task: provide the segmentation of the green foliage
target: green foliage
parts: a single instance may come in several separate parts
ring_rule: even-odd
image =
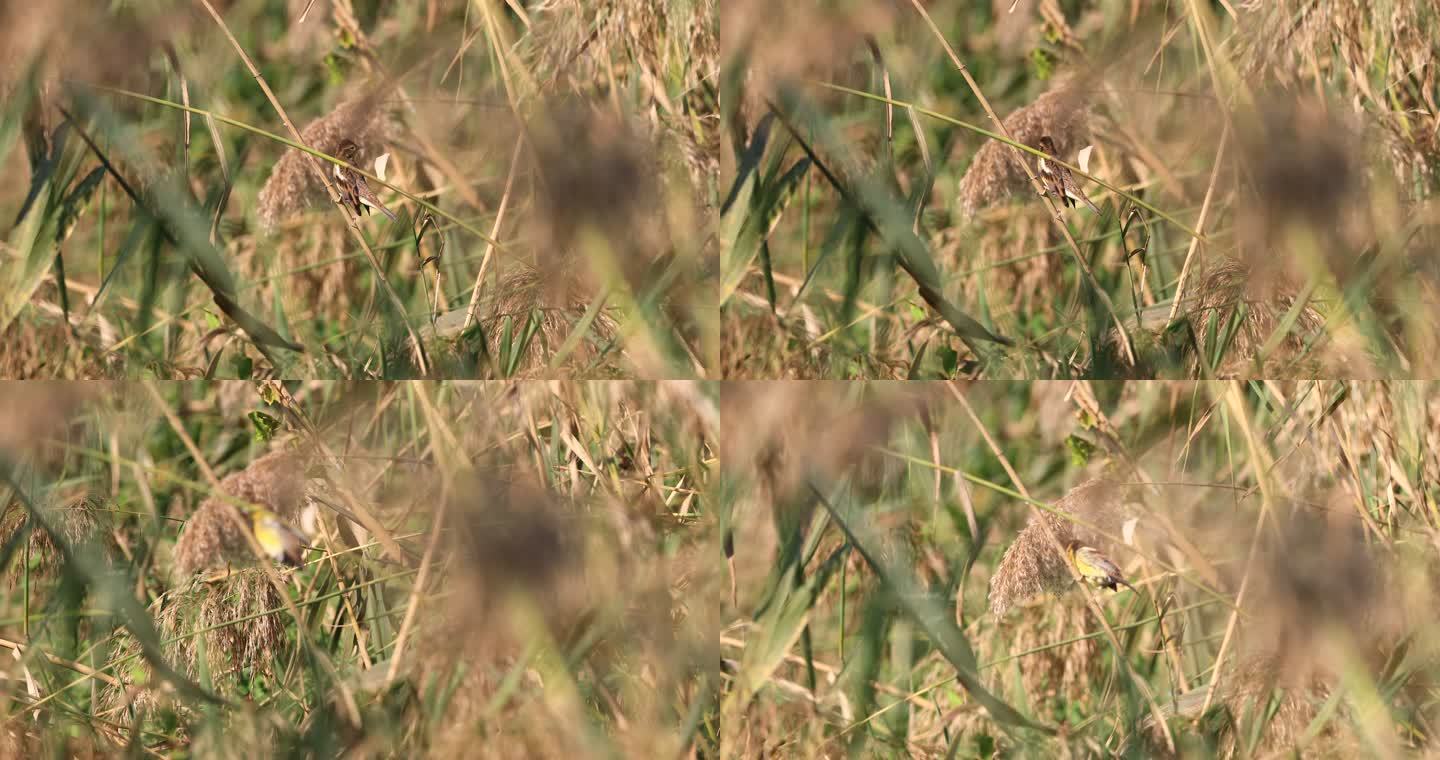
[[[708,548],[709,478],[715,456],[693,422],[715,403],[713,386],[662,392],[655,386],[596,383],[461,385],[233,384],[210,381],[145,387],[119,383],[70,410],[55,410],[59,395],[30,396],[29,412],[57,422],[75,444],[52,458],[37,441],[1,452],[0,568],[27,582],[0,586],[0,639],[21,644],[14,667],[35,685],[0,709],[0,719],[34,715],[53,728],[8,743],[6,753],[108,755],[130,749],[165,757],[336,756],[361,748],[401,756],[451,756],[458,746],[479,744],[532,756],[572,756],[579,750],[615,753],[619,741],[672,750],[714,751],[714,704],[700,655],[714,644],[702,621],[711,589],[690,584]],[[312,533],[308,564],[292,571],[235,559],[212,562],[192,578],[175,572],[181,544],[208,517],[203,505],[243,495],[300,524],[299,505],[274,502],[290,487],[255,467],[266,452],[298,457],[310,448],[307,430],[327,441],[341,465],[295,470],[327,533]],[[90,523],[58,500],[78,487],[108,492],[113,468],[120,475]],[[285,414],[301,419],[299,442],[268,412],[233,410],[247,396],[257,403],[292,405]],[[395,559],[351,517],[371,509],[403,550]],[[358,502],[316,484],[316,473],[331,482],[350,477]],[[206,480],[207,466],[226,481],[219,490]],[[203,452],[203,466],[180,439],[182,435]]]
[[[956,376],[1058,378],[1242,376],[1310,378],[1330,374],[1429,377],[1435,339],[1421,326],[1431,311],[1393,306],[1423,302],[1434,285],[1429,242],[1410,237],[1436,177],[1434,144],[1408,126],[1422,112],[1435,133],[1434,104],[1415,101],[1440,81],[1413,68],[1440,52],[1433,39],[1412,33],[1434,18],[1428,3],[1400,2],[1380,13],[1363,3],[1338,3],[1333,24],[1302,24],[1296,3],[1268,3],[1245,9],[1167,4],[1051,4],[1031,13],[991,13],[971,3],[899,4],[881,25],[856,6],[802,5],[772,15],[742,4],[724,82],[732,89],[729,196],[749,201],[724,207],[721,316],[729,377],[936,379]],[[1046,133],[1055,136],[1082,189],[1102,209],[1051,207],[1013,163],[1018,151],[1035,171],[1034,144]],[[798,190],[772,181],[805,162],[809,166]],[[1355,123],[1336,120],[1342,102],[1365,112]],[[764,138],[771,119],[787,126],[788,139]],[[944,347],[957,338],[965,344],[957,361]],[[1338,233],[1340,208],[1353,223]]]
[[[1157,721],[1167,721],[1178,757],[1250,756],[1274,753],[1364,755],[1363,746],[1422,752],[1430,737],[1410,727],[1435,715],[1428,685],[1437,665],[1412,647],[1434,645],[1430,618],[1403,610],[1433,604],[1434,586],[1397,586],[1430,577],[1435,559],[1410,547],[1412,536],[1432,536],[1436,465],[1415,459],[1418,441],[1440,443],[1440,427],[1414,404],[1434,387],[1377,383],[988,383],[868,383],[839,392],[790,393],[787,383],[754,384],[729,407],[745,433],[726,469],[738,501],[756,521],[774,518],[773,532],[736,527],[737,606],[724,605],[722,655],[739,659],[725,696],[726,735],[735,747],[763,741],[781,756],[810,756],[843,748],[861,756],[1157,755],[1171,753]],[[1036,533],[1035,513],[1054,517],[1056,530],[1090,529],[1138,591],[1094,592],[1092,608],[1067,571],[1042,579],[1049,540]],[[811,421],[885,420],[858,452],[838,450],[801,433]],[[1076,483],[1110,477],[1123,497],[1114,503],[1074,501]],[[1002,615],[993,613],[996,594],[1016,594]],[[1043,588],[1021,596],[1027,575]],[[963,410],[951,391],[961,393],[977,419]]]
[[[219,25],[201,7],[181,20],[157,3],[93,4],[64,11],[27,32],[38,41],[7,67],[0,116],[0,156],[19,169],[16,140],[23,130],[32,173],[0,193],[7,261],[0,271],[0,329],[17,349],[0,362],[0,374],[87,376],[364,378],[376,376],[534,376],[548,373],[551,356],[569,375],[696,377],[714,359],[713,270],[705,265],[716,232],[697,200],[717,195],[712,157],[690,150],[714,138],[716,99],[704,86],[718,50],[692,47],[704,35],[719,44],[704,4],[679,3],[654,25],[629,24],[575,1],[518,15],[505,8],[477,28],[469,5],[442,9],[410,4],[335,11],[317,4],[301,24],[287,4],[245,0],[225,4]],[[388,182],[372,176],[371,187],[406,218],[422,220],[413,261],[399,254],[412,242],[391,224],[345,217],[306,173],[287,122],[308,134],[304,141],[325,161],[342,135],[365,142],[367,172],[380,151],[390,154]],[[603,123],[584,124],[590,145],[567,144],[566,165],[511,146],[515,133],[543,141],[545,125],[598,110],[570,107],[575,96],[604,98]],[[452,335],[432,329],[444,317],[465,319],[470,310],[497,341],[510,314],[510,341],[493,361],[446,355]],[[414,343],[420,335],[427,353],[392,361],[395,343]],[[604,192],[573,187],[562,172],[586,175]],[[515,284],[540,271],[548,288],[524,290]],[[522,314],[543,311],[547,327],[538,333]],[[135,27],[163,30],[166,45],[155,44]],[[546,69],[578,50],[561,78]],[[241,58],[254,60],[274,103]],[[654,132],[631,128],[654,117],[662,122]],[[348,117],[343,106],[375,97]],[[66,346],[52,357],[47,339]]]

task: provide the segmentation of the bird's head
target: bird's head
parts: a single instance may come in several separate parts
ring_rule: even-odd
[[[1051,136],[1045,135],[1040,137],[1037,143],[1037,149],[1050,155],[1054,156],[1059,154]]]
[[[348,139],[346,139],[341,142],[335,156],[354,166],[357,166],[360,152],[359,147],[356,143]]]

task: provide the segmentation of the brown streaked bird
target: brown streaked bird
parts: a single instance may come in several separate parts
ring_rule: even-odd
[[[365,176],[346,166],[335,164],[334,171],[342,204],[350,208],[358,216],[368,213],[367,209],[378,209],[394,221],[398,222],[398,217],[381,202],[371,189]],[[336,156],[352,166],[360,166],[360,147],[354,142],[346,138],[340,145]]]
[[[1102,214],[1100,210],[1084,193],[1078,186],[1070,169],[1060,163],[1041,157],[1038,162],[1038,172],[1042,181],[1042,195],[1051,195],[1068,207],[1074,207],[1077,201],[1083,201],[1098,215]],[[1059,154],[1053,141],[1049,135],[1040,137],[1036,146],[1038,150],[1058,158]]]

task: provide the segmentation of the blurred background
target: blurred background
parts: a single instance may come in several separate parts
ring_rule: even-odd
[[[718,194],[718,18],[713,0],[384,3],[371,0],[226,0],[102,3],[0,3],[0,224],[0,377],[320,378],[495,377],[685,378],[712,375],[719,357],[713,281],[717,248],[713,222]],[[354,163],[397,221],[375,212],[354,231],[321,182],[333,169],[296,149],[286,118],[311,149],[333,158],[347,139],[359,146]]]
[[[0,415],[9,422],[0,438],[0,689],[0,755],[7,757],[109,757],[129,752],[162,757],[333,757],[351,754],[415,757],[714,757],[718,746],[715,616],[720,589],[711,492],[718,422],[716,386],[691,382],[475,383],[145,383],[0,383]],[[256,557],[270,531],[249,527],[251,514],[267,514],[301,536],[297,568]]]
[[[724,376],[750,378],[1134,377],[1436,377],[1437,215],[1440,119],[1435,4],[1424,0],[1164,3],[1033,0],[789,3],[783,8],[741,0],[722,7],[724,119],[721,308]],[[1063,210],[1066,233],[1019,163],[1011,142],[1032,148],[1048,134],[1101,215],[1083,205]]]
[[[1440,630],[1437,606],[1440,403],[1433,385],[1324,382],[953,382],[941,383],[736,383],[721,390],[725,429],[720,507],[730,578],[721,613],[723,747],[734,757],[1249,756],[1399,757],[1434,753]],[[1076,585],[1058,544],[1076,540],[1104,552],[1135,588],[1113,592]]]

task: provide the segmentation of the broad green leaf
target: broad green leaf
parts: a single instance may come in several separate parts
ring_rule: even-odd
[[[723,261],[720,303],[725,304],[743,280],[751,264],[759,253],[762,243],[778,222],[785,209],[793,198],[801,180],[811,164],[808,158],[799,161],[783,174],[773,186],[763,187],[744,220],[738,235],[728,248],[722,250]],[[741,211],[737,203],[731,210],[732,215]]]
[[[817,570],[797,586],[791,586],[788,578],[782,581],[778,595],[756,622],[755,633],[750,636],[736,677],[736,686],[727,697],[727,707],[740,712],[766,684],[799,638],[809,620],[811,610],[830,579],[848,554],[848,547],[843,546],[833,552]]]
[[[266,442],[272,439],[275,433],[280,427],[280,421],[276,418],[259,411],[250,411],[247,416],[251,423],[254,430],[254,437],[257,442]]]
[[[8,242],[18,266],[7,266],[4,275],[0,277],[0,330],[4,330],[14,319],[28,302],[44,278],[45,273],[53,260],[53,244],[56,215],[49,206],[49,191],[39,193],[34,204],[18,226],[13,229]]]

